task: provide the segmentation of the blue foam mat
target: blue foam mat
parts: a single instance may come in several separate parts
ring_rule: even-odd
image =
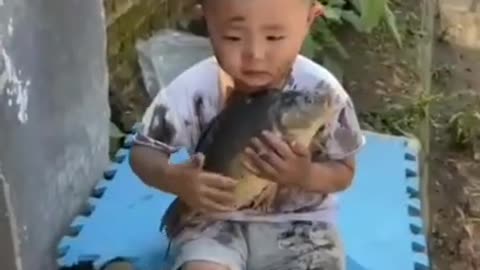
[[[358,156],[358,171],[352,187],[340,196],[339,226],[344,240],[347,253],[347,270],[420,270],[429,269],[429,260],[426,253],[426,243],[423,231],[419,190],[417,151],[406,138],[387,136],[375,133],[366,132],[367,144]],[[77,217],[72,223],[71,235],[64,236],[58,246],[58,267],[66,268],[88,262],[92,263],[95,269],[99,269],[111,260],[122,258],[132,261],[139,270],[156,270],[167,269],[171,261],[164,256],[168,243],[163,233],[159,232],[160,217],[175,196],[148,187],[142,183],[132,171],[129,165],[129,149],[132,137],[128,137],[124,149],[118,152],[115,161],[98,184],[88,202],[90,211],[87,215]],[[187,154],[183,151],[173,158],[177,162],[185,158]]]

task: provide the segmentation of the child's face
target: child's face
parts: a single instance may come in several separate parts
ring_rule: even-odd
[[[209,0],[204,9],[204,13],[208,27],[209,33],[216,56],[221,66],[234,79],[236,86],[250,93],[264,87],[280,87],[290,71],[292,65],[300,50],[314,17],[315,9],[307,0]]]

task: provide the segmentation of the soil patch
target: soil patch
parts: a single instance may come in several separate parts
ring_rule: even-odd
[[[462,10],[460,2],[450,1],[457,13],[447,17],[436,9],[435,33],[426,32],[421,27],[422,16],[428,13],[421,9],[421,2],[406,0],[393,5],[404,40],[403,48],[398,47],[386,27],[379,28],[371,35],[363,35],[347,30],[341,32],[340,38],[351,57],[342,62],[345,87],[353,97],[364,128],[392,134],[422,134],[420,123],[424,120],[426,105],[431,105],[430,114],[432,118],[430,139],[430,155],[424,160],[429,166],[429,181],[425,183],[424,200],[425,221],[428,225],[429,247],[433,269],[444,270],[475,270],[480,268],[480,162],[474,159],[475,153],[479,159],[478,145],[480,130],[468,127],[480,125],[480,118],[469,121],[465,115],[473,115],[480,112],[480,99],[475,99],[480,93],[480,35],[479,29],[472,29],[472,25],[480,25],[480,18]],[[427,75],[423,68],[428,58],[424,57],[422,49],[426,40],[433,38],[433,59],[432,68]],[[422,96],[425,81],[428,76],[432,79],[431,92],[426,96]],[[454,125],[450,123],[460,112],[461,124]],[[461,139],[466,139],[464,143],[460,143]]]
[[[433,136],[432,147],[432,175],[430,183],[430,193],[432,224],[430,247],[435,264],[435,269],[468,270],[480,269],[480,214],[478,210],[480,203],[480,167],[478,146],[480,141],[479,132],[480,116],[472,117],[470,121],[466,121],[469,115],[473,116],[480,113],[480,54],[480,13],[469,10],[470,2],[441,0],[436,20],[436,27],[434,53],[434,62],[432,71],[434,92],[452,97],[443,102],[433,106],[432,110],[438,124]]]

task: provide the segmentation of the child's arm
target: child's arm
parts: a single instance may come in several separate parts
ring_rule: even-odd
[[[351,184],[355,174],[356,164],[354,157],[350,157],[343,160],[336,161],[316,162],[312,162],[310,172],[310,177],[306,178],[303,188],[309,191],[324,193],[333,193],[342,191],[348,188]],[[322,181],[322,179],[330,179],[330,181]]]
[[[173,177],[169,177],[169,174],[172,174],[171,169],[168,163],[168,158],[167,154],[147,146],[139,145],[134,145],[132,148],[130,162],[133,171],[145,184],[154,188],[170,193],[178,195],[180,192],[180,188],[179,181]]]
[[[295,144],[290,146],[279,137],[269,132],[264,133],[263,140],[255,139],[252,142],[255,148],[260,150],[255,151],[251,148],[246,148],[246,155],[250,160],[245,162],[246,167],[250,169],[256,174],[260,176],[285,185],[291,185],[300,187],[311,192],[332,193],[342,191],[349,187],[353,179],[355,172],[355,160],[354,155],[341,159],[335,160],[316,161],[316,156],[312,157],[310,151],[306,146]]]
[[[355,174],[355,154],[365,142],[360,129],[352,103],[349,98],[339,110],[338,118],[334,119],[333,129],[327,131],[327,140],[324,139],[325,134],[319,134],[314,140],[312,149],[292,142],[288,143],[271,132],[264,132],[261,138],[253,138],[252,147],[247,148],[245,152],[247,159],[244,163],[246,167],[259,176],[284,185],[294,185],[313,192],[328,193],[341,191],[349,187]]]
[[[167,155],[157,150],[147,146],[135,145],[132,150],[131,159],[131,165],[133,170],[145,184],[154,188],[170,193],[174,194],[190,206],[197,209],[208,212],[228,211],[232,210],[234,200],[233,193],[236,182],[232,179],[220,175],[203,172],[201,168],[203,164],[202,158],[198,156],[194,156],[190,162],[179,165],[172,165],[168,163]]]
[[[339,111],[338,117],[336,119],[325,146],[326,150],[326,155],[317,155],[314,148],[311,159],[312,161],[310,176],[306,181],[305,188],[309,190],[328,193],[342,191],[348,188],[352,182],[356,172],[356,154],[365,143],[365,139],[360,126],[352,100],[348,97]],[[322,153],[322,149],[317,149],[318,153]],[[329,159],[326,160],[321,156],[325,156]]]
[[[143,182],[147,185],[162,191],[174,194],[191,207],[207,212],[230,211],[232,210],[234,199],[233,193],[236,183],[233,179],[216,174],[204,172],[202,169],[203,165],[203,156],[199,155],[195,155],[191,157],[190,161],[180,164],[170,164],[168,158],[169,153],[167,144],[159,147],[138,139],[132,148],[130,162],[132,169],[139,178]]]

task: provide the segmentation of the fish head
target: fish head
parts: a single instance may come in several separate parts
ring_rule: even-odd
[[[298,140],[308,143],[311,138],[318,130],[323,129],[326,125],[332,121],[335,113],[335,92],[330,89],[315,89],[315,91],[310,90],[306,91],[300,91],[294,90],[284,92],[277,103],[276,110],[276,129],[287,137]]]

